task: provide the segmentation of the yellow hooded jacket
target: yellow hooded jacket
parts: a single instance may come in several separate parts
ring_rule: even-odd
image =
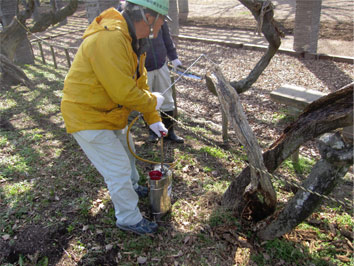
[[[126,127],[129,113],[134,110],[142,113],[146,122],[150,125],[161,120],[159,114],[155,109],[157,101],[155,96],[150,93],[147,83],[147,73],[145,67],[145,53],[139,57],[139,68],[140,78],[137,74],[138,59],[131,45],[132,40],[128,30],[128,26],[123,16],[113,7],[101,13],[89,26],[83,36],[84,40],[80,46],[70,69],[65,79],[61,109],[67,132],[72,133],[83,130],[95,130],[104,129],[111,130],[122,129]]]

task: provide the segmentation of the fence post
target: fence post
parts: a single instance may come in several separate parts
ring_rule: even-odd
[[[65,50],[66,57],[69,69],[71,67],[70,56],[67,48],[63,49]]]
[[[52,45],[50,45],[50,47],[53,59],[55,69],[56,68],[57,69],[56,57],[55,56],[54,49]]]
[[[42,45],[40,41],[39,40],[38,44],[40,51],[40,52],[42,59],[43,64],[47,64],[46,63],[43,51]]]

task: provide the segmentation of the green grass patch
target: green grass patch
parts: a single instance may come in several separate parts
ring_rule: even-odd
[[[294,173],[309,174],[312,168],[315,164],[316,163],[315,160],[311,159],[308,158],[303,156],[299,156],[299,160],[298,163],[294,163],[291,159],[291,158],[286,159],[283,163],[292,173]]]
[[[227,154],[222,150],[218,148],[215,147],[205,146],[200,149],[201,152],[204,152],[216,158],[223,159],[224,159],[228,158],[228,154]]]

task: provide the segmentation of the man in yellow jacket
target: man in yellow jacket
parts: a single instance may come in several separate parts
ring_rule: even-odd
[[[160,132],[167,133],[167,130],[161,121],[158,111],[165,97],[158,93],[150,93],[147,83],[147,73],[145,67],[145,49],[146,37],[152,38],[156,37],[168,13],[169,0],[128,0],[122,13],[113,8],[108,9],[103,12],[89,25],[84,34],[84,40],[80,46],[70,69],[65,79],[61,109],[67,131],[72,134],[89,159],[104,178],[108,188],[115,209],[116,223],[119,228],[140,234],[155,233],[158,227],[156,223],[143,218],[137,206],[139,196],[147,196],[148,191],[146,187],[138,185],[139,175],[136,168],[135,159],[129,152],[126,139],[128,118],[131,111],[135,110],[143,114],[145,120],[153,131],[160,137]],[[129,135],[130,146],[134,148],[132,139]]]

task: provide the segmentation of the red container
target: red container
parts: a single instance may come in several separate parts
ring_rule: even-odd
[[[162,172],[157,170],[154,170],[149,172],[149,176],[151,180],[160,180],[162,177]]]

